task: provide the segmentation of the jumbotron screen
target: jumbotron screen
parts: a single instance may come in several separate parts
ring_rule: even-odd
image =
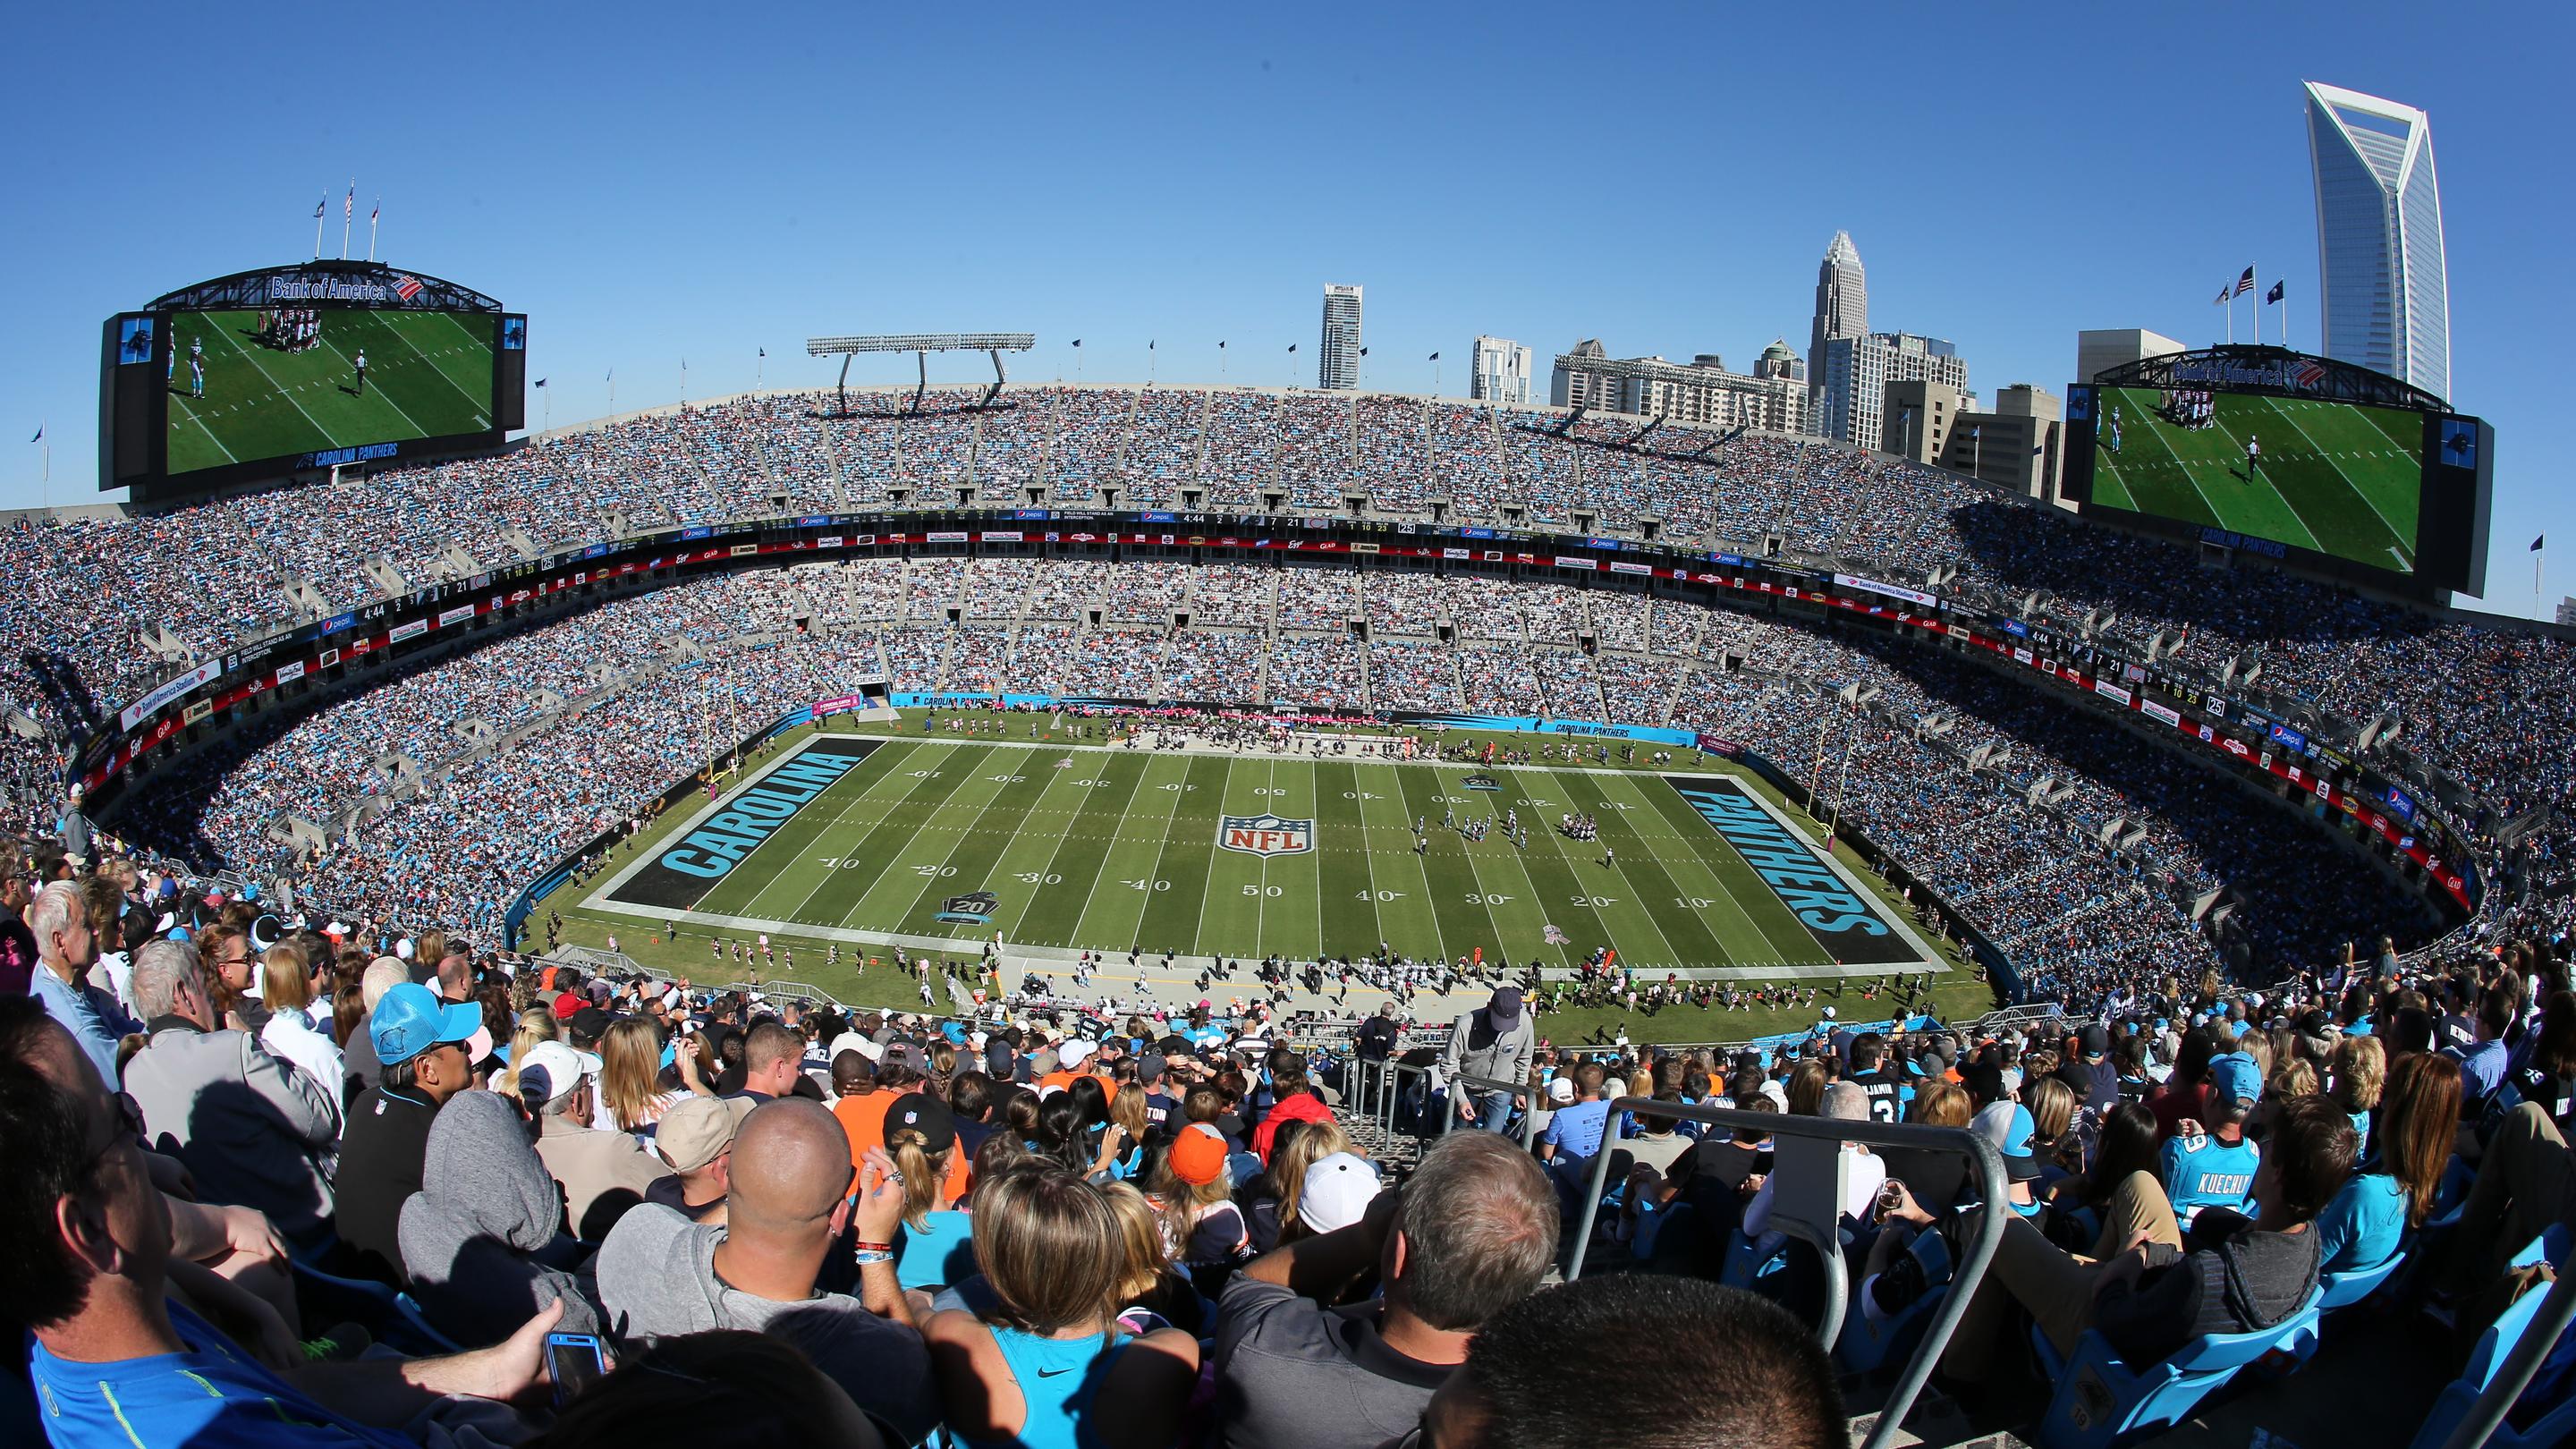
[[[147,309],[110,319],[102,412],[102,488],[131,487],[140,502],[180,497],[234,482],[495,444],[523,422],[525,319],[462,287],[372,263],[316,263],[228,277],[164,296]]]
[[[2416,565],[2423,458],[2424,415],[2390,408],[2199,389],[2104,388],[2099,392],[2092,503],[2181,519],[2281,542],[2361,564],[2412,574]]]
[[[2226,376],[2279,376],[2283,387],[2206,385],[2182,365],[2168,378],[2144,387],[2120,378],[2070,388],[2064,494],[2088,513],[2110,513],[2159,531],[2294,562],[2318,571],[2409,590],[2477,590],[2483,585],[2492,433],[2480,420],[2426,407],[2391,406],[2326,396],[2346,375],[2288,353],[2227,368]]]
[[[354,445],[485,433],[492,427],[497,318],[489,314],[280,307],[266,310],[171,313],[170,353],[164,367],[168,401],[166,471],[174,475],[253,460],[325,453]]]

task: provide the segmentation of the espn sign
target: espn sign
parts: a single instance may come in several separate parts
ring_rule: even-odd
[[[1286,819],[1266,813],[1253,816],[1222,816],[1219,823],[1218,843],[1221,848],[1262,857],[1307,853],[1313,849],[1314,823],[1313,819]]]

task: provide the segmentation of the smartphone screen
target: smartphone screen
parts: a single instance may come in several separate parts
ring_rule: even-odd
[[[556,1405],[560,1406],[570,1402],[605,1374],[606,1368],[599,1339],[593,1335],[556,1333],[547,1337],[547,1352]]]

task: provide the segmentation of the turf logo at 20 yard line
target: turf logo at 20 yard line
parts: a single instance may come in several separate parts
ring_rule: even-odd
[[[998,904],[997,894],[989,891],[979,891],[946,898],[935,920],[944,923],[980,925],[990,924]]]
[[[1262,857],[1307,853],[1313,849],[1314,823],[1312,819],[1286,819],[1266,813],[1253,816],[1222,816],[1219,823],[1218,843],[1221,848]]]
[[[1479,773],[1465,776],[1460,783],[1463,788],[1471,790],[1498,791],[1503,787],[1493,775]]]

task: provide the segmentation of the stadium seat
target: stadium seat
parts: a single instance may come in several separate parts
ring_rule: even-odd
[[[2445,1387],[2413,1441],[2414,1449],[2441,1449],[2529,1328],[2549,1293],[2543,1287],[2527,1291],[2481,1334],[2460,1377]],[[2541,1449],[2576,1440],[2576,1393],[2568,1393],[2564,1377],[2557,1384],[2557,1401],[2544,1407],[2533,1404],[2534,1393],[2550,1393],[2551,1362],[2546,1360],[2515,1410],[2486,1442],[2493,1449]],[[2522,1411],[2539,1408],[2537,1419],[2524,1417]],[[2562,1344],[2553,1359],[2565,1354],[2568,1345]],[[2522,1417],[2521,1428],[2515,1428],[2515,1418]]]
[[[396,1294],[396,1306],[407,1326],[433,1343],[437,1352],[450,1353],[462,1352],[464,1346],[451,1339],[431,1324],[421,1306],[407,1293]]]
[[[2409,1256],[2402,1248],[2376,1267],[2323,1274],[2320,1281],[2321,1311],[2330,1312],[2361,1302],[2390,1280]]]
[[[410,1297],[374,1280],[336,1276],[293,1258],[290,1262],[299,1308],[308,1324],[322,1326],[337,1322],[355,1322],[366,1328],[377,1342],[406,1353],[418,1355],[457,1352],[460,1347],[431,1325]]]
[[[1948,1297],[1949,1285],[1934,1287],[1901,1312],[1882,1321],[1873,1322],[1856,1302],[1848,1315],[1831,1355],[1838,1367],[1849,1373],[1870,1374],[1892,1363],[1901,1364],[1913,1355],[1939,1306]]]
[[[2139,1368],[2121,1362],[2099,1332],[2086,1331],[2071,1358],[2061,1358],[2044,1333],[2035,1327],[2031,1336],[2045,1377],[2057,1386],[2037,1436],[2045,1449],[2106,1449],[2175,1424],[2247,1366],[2279,1350],[2301,1358],[2314,1351],[2321,1293],[2312,1292],[2309,1301],[2280,1325],[2256,1332],[2204,1336],[2159,1362]]]

